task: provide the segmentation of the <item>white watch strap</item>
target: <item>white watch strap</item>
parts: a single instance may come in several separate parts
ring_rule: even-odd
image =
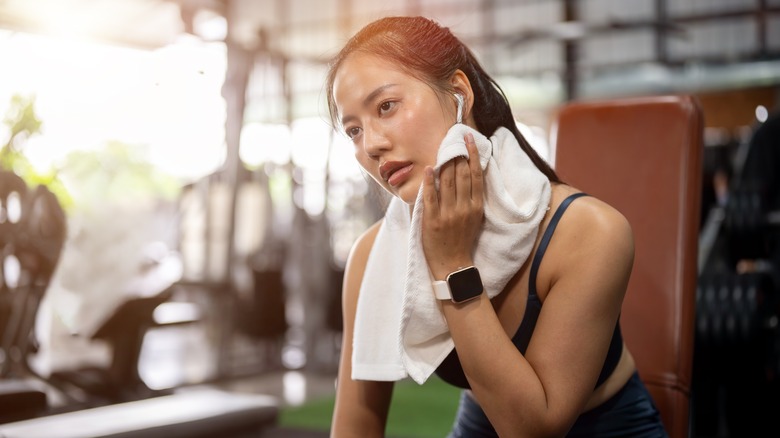
[[[440,300],[451,300],[452,298],[451,292],[448,283],[445,281],[433,281],[432,284],[434,292],[435,297]]]

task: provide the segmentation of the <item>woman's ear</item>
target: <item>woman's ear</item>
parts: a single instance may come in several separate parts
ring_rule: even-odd
[[[472,88],[469,79],[463,71],[458,69],[452,76],[450,82],[453,94],[458,94],[462,96],[464,101],[462,114],[463,120],[467,122],[471,116],[471,111],[474,101],[474,97]]]

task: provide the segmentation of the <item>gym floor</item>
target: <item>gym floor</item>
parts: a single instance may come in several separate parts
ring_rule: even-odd
[[[207,342],[202,342],[197,327],[163,328],[152,332],[145,339],[139,363],[139,372],[146,382],[157,389],[179,387],[183,390],[201,387],[212,387],[238,393],[260,394],[273,396],[278,400],[281,408],[298,406],[311,400],[334,395],[337,367],[334,356],[327,359],[330,363],[296,369],[290,369],[282,366],[282,361],[268,360],[264,363],[249,364],[247,368],[254,367],[254,371],[244,372],[243,376],[202,383],[187,383],[206,378],[213,370],[214,360],[208,360],[216,354]],[[318,438],[329,436],[326,432],[275,427],[261,435],[268,438]],[[273,347],[258,341],[248,345],[246,340],[237,362],[247,362],[248,358],[267,357],[269,348],[273,351]]]

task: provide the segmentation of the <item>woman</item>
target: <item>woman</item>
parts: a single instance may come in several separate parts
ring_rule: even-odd
[[[441,378],[464,389],[451,436],[665,436],[658,413],[636,372],[634,362],[619,333],[619,314],[633,262],[633,234],[625,218],[610,206],[563,183],[521,136],[503,93],[467,49],[450,31],[422,17],[391,17],[372,22],[352,38],[333,61],[327,82],[328,101],[332,119],[354,143],[356,159],[373,180],[406,205],[405,216],[419,217],[421,245],[436,295],[466,293],[465,300],[437,300],[442,315],[454,350],[433,365]],[[391,275],[376,280],[377,272],[366,268],[381,259],[390,270],[396,260],[377,247],[388,221],[387,216],[358,239],[349,257],[344,284],[344,337],[331,434],[337,437],[383,436],[393,385],[401,375],[391,371],[384,380],[360,377],[352,351],[365,343],[355,338],[371,325],[358,323],[372,289],[366,285],[404,281]],[[466,271],[474,273],[495,269],[477,258],[483,244],[493,182],[498,149],[483,150],[487,136],[497,149],[496,139],[513,144],[547,185],[532,195],[544,203],[528,244],[528,255],[492,264],[506,266],[511,274],[497,293],[489,295],[472,286],[481,277],[471,274],[462,285],[452,281]],[[442,163],[440,148],[458,120],[469,130],[463,137],[469,158],[460,156]]]

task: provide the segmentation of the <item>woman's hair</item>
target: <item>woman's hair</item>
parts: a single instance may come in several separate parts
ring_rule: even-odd
[[[333,95],[335,76],[342,63],[352,53],[361,52],[378,56],[392,62],[407,73],[428,84],[441,93],[452,92],[449,81],[458,69],[463,71],[470,82],[474,95],[472,111],[479,132],[489,137],[501,126],[511,130],[522,148],[539,170],[553,182],[561,182],[549,164],[542,159],[520,133],[505,95],[497,83],[486,73],[473,54],[449,29],[423,17],[385,17],[369,24],[352,37],[332,61],[327,78],[327,101],[333,126],[338,126],[337,117],[338,112]]]

